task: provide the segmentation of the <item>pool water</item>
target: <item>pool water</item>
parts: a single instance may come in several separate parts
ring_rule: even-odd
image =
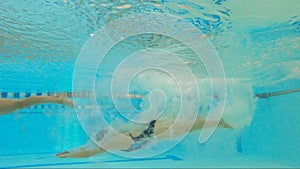
[[[262,2],[257,0],[238,2],[227,0],[190,0],[174,1],[168,0],[136,1],[52,0],[48,1],[32,0],[16,1],[0,1],[0,45],[0,88],[1,98],[21,99],[28,93],[32,95],[46,95],[50,93],[72,92],[76,93],[93,91],[97,96],[96,100],[86,97],[73,97],[77,104],[75,109],[55,104],[42,104],[23,109],[7,115],[0,116],[0,168],[51,167],[102,168],[117,167],[181,168],[192,167],[252,167],[257,168],[262,167],[281,168],[300,167],[299,152],[300,142],[299,105],[300,93],[296,92],[264,99],[254,98],[255,94],[280,91],[300,88],[300,22],[299,3],[295,0],[282,1],[278,0],[269,0]],[[141,113],[149,108],[158,112],[163,111],[168,118],[175,117],[182,100],[177,98],[180,94],[191,95],[190,88],[180,90],[176,81],[190,82],[188,73],[183,71],[185,66],[189,67],[195,77],[200,93],[198,115],[205,115],[215,106],[221,103],[222,99],[226,100],[223,118],[236,129],[218,128],[205,143],[199,143],[200,131],[193,131],[171,149],[166,148],[171,141],[159,141],[154,145],[154,149],[167,149],[163,153],[148,157],[136,158],[123,157],[112,153],[104,153],[93,157],[77,159],[68,158],[64,159],[55,157],[55,154],[83,145],[87,142],[89,133],[95,129],[106,127],[101,124],[92,125],[90,117],[80,114],[82,110],[89,115],[99,114],[98,109],[102,112],[104,119],[112,126],[120,130],[128,124],[128,119],[138,117],[149,118]],[[181,41],[173,37],[149,32],[128,37],[119,42],[109,50],[97,70],[90,70],[94,63],[88,61],[81,66],[77,59],[83,55],[82,48],[88,39],[97,37],[97,31],[112,21],[134,14],[140,14],[145,17],[148,12],[164,13],[179,17],[181,21],[190,24],[208,38],[207,44],[216,51],[224,69],[227,85],[226,99],[221,96],[220,88],[210,89],[208,68],[218,67],[217,62],[207,65],[189,48]],[[117,92],[122,90],[122,85],[115,91],[111,91],[110,81],[118,67],[121,77],[125,77],[127,73],[149,62],[156,66],[163,65],[166,70],[175,71],[176,76],[154,69],[137,74],[132,80],[128,91],[135,97],[128,98],[127,94]],[[185,65],[178,64],[168,57],[158,59],[154,62],[148,55],[149,49],[163,49],[178,56]],[[117,107],[111,95],[118,95],[120,107]],[[94,102],[100,106],[96,108],[81,108],[82,104],[94,106]],[[150,97],[151,91],[157,88],[165,94],[156,93]],[[165,24],[157,18],[156,23],[159,27]],[[90,77],[94,78],[92,89],[88,81]],[[191,103],[194,100],[188,97],[182,99]],[[134,58],[130,63],[124,58]],[[194,35],[187,34],[187,40]],[[139,151],[147,150],[147,145]],[[76,77],[83,80],[76,81]],[[215,96],[211,102],[211,95]],[[122,61],[123,67],[119,66]],[[77,70],[80,74],[75,74]]]

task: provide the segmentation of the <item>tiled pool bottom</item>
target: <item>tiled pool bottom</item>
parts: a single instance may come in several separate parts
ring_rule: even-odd
[[[185,159],[179,156],[170,154],[149,158],[141,159],[130,159],[118,157],[108,153],[99,156],[83,159],[63,159],[57,158],[52,154],[32,154],[9,156],[0,156],[0,168],[211,168],[223,168],[227,167],[232,168],[290,168],[291,166],[284,165],[266,161],[261,158],[248,156],[230,157],[225,157],[222,159],[205,158],[201,159]]]

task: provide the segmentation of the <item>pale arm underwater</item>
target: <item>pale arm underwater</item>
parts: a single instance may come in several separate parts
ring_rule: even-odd
[[[48,103],[52,103],[61,104],[72,107],[74,106],[74,102],[68,98],[65,94],[61,94],[63,95],[53,96],[32,96],[30,97],[17,100],[11,99],[4,99],[0,98],[0,115],[3,115],[12,113],[17,110],[29,107],[37,104]]]

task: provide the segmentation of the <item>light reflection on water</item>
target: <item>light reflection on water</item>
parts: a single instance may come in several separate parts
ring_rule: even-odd
[[[26,71],[26,67],[36,63],[39,59],[42,63],[55,62],[73,63],[86,40],[102,26],[109,21],[138,12],[162,12],[179,16],[193,24],[209,37],[220,56],[224,65],[227,76],[243,78],[248,82],[258,86],[270,84],[293,78],[299,79],[299,71],[298,67],[299,61],[298,53],[300,48],[299,35],[299,18],[296,5],[291,1],[283,4],[279,1],[263,4],[259,1],[235,2],[219,0],[204,1],[200,0],[170,1],[151,0],[147,1],[123,1],[67,0],[39,1],[30,0],[26,1],[2,1],[0,8],[0,35],[1,39],[0,52],[0,63],[21,62],[26,59],[30,63],[22,65],[18,71]],[[147,43],[151,46],[152,41],[138,42],[129,45],[136,46],[140,43]],[[45,71],[40,71],[43,76],[47,75]],[[5,67],[1,71],[6,72]],[[271,69],[273,73],[268,73]]]

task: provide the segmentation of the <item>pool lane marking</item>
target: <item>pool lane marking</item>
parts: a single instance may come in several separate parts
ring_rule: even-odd
[[[36,167],[42,167],[51,166],[68,165],[78,165],[89,164],[104,163],[108,163],[125,162],[129,162],[146,161],[163,160],[169,160],[178,161],[182,161],[183,159],[178,157],[174,155],[167,155],[164,157],[160,157],[148,158],[132,159],[114,160],[97,161],[93,161],[89,162],[88,161],[74,162],[69,162],[53,163],[37,164],[19,165],[14,166],[0,167],[1,168],[19,168]]]
[[[84,92],[0,92],[0,98],[12,98],[17,99],[24,98],[32,96],[51,96],[56,95],[65,94],[68,96],[66,97],[81,98],[85,98],[94,97],[94,94],[90,92],[86,91]],[[142,99],[143,97],[143,95],[135,94],[130,93],[123,96],[118,96],[116,97],[123,98],[138,99]],[[96,96],[99,97],[109,97],[107,96]]]
[[[243,153],[243,149],[242,138],[242,134],[240,131],[237,136],[236,146],[237,150],[239,153]]]
[[[43,92],[0,92],[0,98],[18,99],[24,98],[32,96],[49,96],[58,95],[64,93],[69,97],[76,97],[83,98],[90,97],[92,96],[90,92]],[[29,109],[66,109],[66,106],[62,105],[52,104],[39,104],[26,108]],[[132,94],[128,94],[124,96],[118,96],[121,98],[140,99],[139,100],[143,98],[143,96],[141,95]],[[79,105],[75,107],[79,109],[90,109],[96,107],[92,105]],[[42,113],[40,112],[22,112],[22,111],[19,113]],[[102,97],[104,96],[99,96]]]
[[[41,167],[52,166],[67,165],[76,165],[80,164],[78,165],[82,164],[80,165],[85,164],[89,164],[94,163],[96,162],[67,162],[65,163],[55,163],[41,164],[37,164],[21,165],[12,166],[4,167],[0,167],[1,168],[22,168],[37,167]]]
[[[183,159],[178,157],[174,155],[166,155],[165,157],[161,157],[147,158],[141,158],[129,159],[115,160],[111,160],[101,161],[104,162],[109,162],[113,163],[118,162],[127,162],[142,161],[146,161],[161,160],[167,160],[169,159],[175,161],[182,161]]]

